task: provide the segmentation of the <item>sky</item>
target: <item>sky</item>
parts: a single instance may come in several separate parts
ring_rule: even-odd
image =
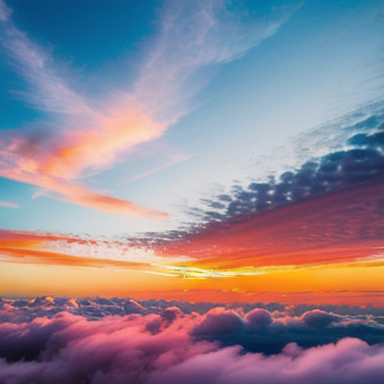
[[[384,78],[383,63],[384,7],[382,1],[152,1],[143,3],[95,0],[91,8],[87,1],[8,0],[0,2],[1,48],[0,225],[1,294],[6,297],[48,295],[160,298],[247,302],[261,295],[262,300],[318,302],[349,300],[353,303],[382,305],[383,273]]]
[[[170,384],[187,383],[232,384],[359,384],[384,382],[384,5],[383,0],[92,0],[0,0],[0,382],[7,384],[39,383],[44,384]]]

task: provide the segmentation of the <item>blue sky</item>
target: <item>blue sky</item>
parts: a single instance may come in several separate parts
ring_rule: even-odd
[[[84,1],[12,1],[0,2],[1,36],[1,69],[0,169],[0,227],[5,229],[53,231],[113,236],[178,228],[185,223],[201,220],[190,214],[192,208],[205,209],[201,199],[212,199],[222,193],[231,195],[234,185],[245,187],[253,181],[266,181],[269,175],[297,169],[309,159],[318,158],[344,146],[350,134],[342,128],[382,110],[383,82],[384,4],[380,1],[243,1],[233,2],[211,1],[92,2]]]

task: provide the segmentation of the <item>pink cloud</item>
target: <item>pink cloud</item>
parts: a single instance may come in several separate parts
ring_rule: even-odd
[[[84,239],[46,233],[24,232],[20,232],[8,230],[0,230],[0,254],[4,256],[7,262],[15,263],[19,263],[51,265],[65,265],[102,268],[103,267],[128,268],[137,268],[147,270],[151,268],[151,263],[155,258],[154,254],[139,248],[129,247],[118,241],[100,241],[92,239]]]
[[[55,129],[44,131],[34,128],[33,134],[21,135],[16,132],[11,132],[9,137],[0,140],[0,156],[1,176],[14,180],[38,186],[56,193],[59,199],[91,208],[114,213],[151,218],[165,218],[167,214],[152,209],[140,207],[129,201],[108,196],[90,190],[74,180],[84,176],[84,172],[96,172],[109,166],[116,161],[118,155],[131,149],[138,144],[156,139],[164,133],[169,123],[157,123],[132,96],[124,94],[112,98],[101,108],[91,107],[89,100],[73,91],[66,83],[65,79],[58,75],[52,59],[42,48],[31,42],[28,36],[14,26],[10,17],[10,9],[1,1],[1,13],[8,16],[0,17],[6,32],[0,41],[20,74],[30,85],[31,93],[25,93],[26,98],[37,107],[56,115]]]
[[[78,383],[85,377],[90,377],[93,383],[114,382],[141,382],[148,372],[163,369],[190,358],[190,357],[214,349],[214,345],[204,342],[194,344],[186,331],[186,327],[181,327],[179,323],[166,320],[156,315],[151,315],[144,317],[133,315],[122,318],[109,318],[96,322],[89,322],[82,318],[64,313],[56,316],[50,320],[40,318],[26,324],[17,325],[3,324],[0,328],[0,338],[8,344],[7,353],[11,356],[17,357],[24,353],[32,352],[27,358],[30,362],[11,364],[2,363],[0,371],[0,381],[12,380],[16,383],[26,380],[32,381],[37,380],[43,383],[50,383],[53,379],[57,383]],[[146,325],[156,320],[163,321],[165,325],[160,333],[154,334],[146,330]],[[34,361],[38,354],[42,357],[40,362]]]
[[[83,206],[108,212],[118,214],[160,219],[158,218],[166,218],[168,214],[153,209],[139,206],[129,201],[91,191],[79,183],[45,174],[33,172],[27,172],[21,169],[0,169],[1,176],[25,183],[32,184],[57,193],[56,198],[60,200]]]
[[[156,372],[152,374],[148,383],[154,384],[182,382],[186,383],[249,384],[269,383],[274,384],[301,384],[308,383],[319,384],[323,383],[352,384],[361,384],[366,382],[379,383],[384,379],[384,346],[371,346],[357,339],[344,339],[335,344],[330,344],[325,346],[303,350],[299,349],[295,344],[287,346],[280,355],[265,357],[260,354],[249,354],[241,355],[238,347],[227,348],[206,354],[200,354],[169,369],[165,372]]]
[[[261,308],[256,308],[247,314],[246,319],[247,322],[250,326],[260,328],[268,326],[272,322],[272,318],[269,312]]]
[[[19,208],[19,205],[18,204],[6,201],[0,201],[0,207],[11,208]]]
[[[63,312],[50,319],[44,317],[35,319],[28,323],[16,324],[6,323],[0,324],[1,355],[9,360],[0,359],[0,381],[13,383],[38,382],[45,384],[54,382],[58,384],[87,382],[94,384],[115,383],[119,384],[140,383],[156,384],[169,383],[263,384],[267,382],[273,384],[296,384],[313,383],[348,384],[379,383],[384,377],[384,345],[380,344],[370,346],[360,339],[345,338],[333,344],[304,349],[291,342],[280,353],[268,356],[258,353],[242,353],[239,346],[220,348],[217,343],[194,340],[189,332],[203,319],[195,314],[185,315],[177,308],[168,308],[160,315],[130,315],[123,317],[107,317],[97,321],[87,321],[82,317]],[[217,310],[216,315],[230,315],[230,311]],[[157,331],[153,332],[154,324],[158,324]]]
[[[54,121],[55,128],[42,132],[34,127],[34,135],[20,137],[13,132],[10,142],[0,141],[0,156],[1,176],[40,187],[55,193],[48,196],[91,208],[114,213],[152,218],[164,218],[166,214],[152,209],[139,207],[132,202],[112,197],[93,191],[77,182],[78,179],[109,167],[118,160],[120,155],[128,153],[139,144],[155,140],[162,136],[167,128],[190,110],[189,100],[205,83],[196,76],[200,69],[208,65],[232,61],[276,32],[278,28],[292,13],[294,9],[270,22],[259,20],[255,22],[247,18],[245,14],[229,12],[220,2],[186,4],[169,7],[164,11],[158,37],[149,51],[141,72],[130,93],[108,91],[106,99],[96,104],[91,99],[73,90],[62,74],[62,70],[45,50],[32,42],[30,38],[13,24],[10,10],[2,0],[0,6],[0,19],[5,31],[0,40],[14,68],[29,86],[28,91],[21,93],[31,105],[50,114],[50,125]],[[167,163],[185,160],[188,156],[183,155]],[[147,175],[163,168],[159,167],[142,175]],[[228,35],[233,37],[228,41]]]

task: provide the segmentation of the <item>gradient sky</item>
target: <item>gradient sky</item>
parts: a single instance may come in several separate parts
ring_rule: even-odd
[[[0,106],[0,226],[1,294],[11,296],[45,294],[122,296],[134,293],[141,297],[172,297],[199,300],[206,293],[213,300],[252,300],[262,294],[265,300],[299,293],[309,301],[353,300],[383,305],[384,193],[384,5],[382,1],[324,0],[292,1],[100,1],[0,0]]]

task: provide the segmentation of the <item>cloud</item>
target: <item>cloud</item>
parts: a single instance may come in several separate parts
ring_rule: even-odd
[[[144,173],[135,176],[129,179],[122,182],[121,184],[125,184],[130,183],[134,181],[139,180],[153,174],[179,163],[185,161],[189,159],[193,156],[192,154],[188,155],[180,154],[175,154],[170,156],[170,160],[168,161],[164,164],[155,166],[154,168]]]
[[[165,219],[169,214],[157,210],[136,205],[132,202],[114,197],[95,192],[90,190],[80,183],[71,181],[61,178],[53,177],[49,174],[34,171],[32,172],[26,171],[20,168],[11,168],[5,167],[0,170],[0,176],[8,178],[13,180],[38,186],[55,193],[54,196],[50,193],[47,195],[57,199],[74,204],[111,213],[125,215],[157,219]],[[34,163],[28,163],[30,165],[34,167]]]
[[[0,175],[13,180],[34,185],[44,189],[47,196],[74,204],[112,213],[156,219],[167,217],[166,213],[138,206],[132,202],[109,196],[102,192],[93,191],[77,180],[106,169],[140,144],[158,139],[165,133],[168,127],[189,111],[189,100],[200,88],[190,86],[201,82],[192,79],[200,69],[209,65],[231,61],[273,34],[294,10],[270,17],[275,21],[266,22],[246,20],[246,12],[229,12],[220,1],[171,3],[161,14],[158,35],[154,40],[132,92],[106,90],[106,100],[94,100],[73,90],[63,75],[64,71],[44,49],[32,42],[28,36],[14,25],[11,19],[11,10],[1,1],[1,26],[3,34],[0,42],[12,66],[28,85],[28,90],[20,94],[37,108],[47,112],[47,119],[34,126],[17,131],[12,131],[0,141]],[[172,159],[169,163],[187,159],[187,155]]]
[[[384,164],[383,127],[384,121],[383,102],[346,116],[328,126],[317,128],[309,134],[305,134],[303,147],[307,142],[315,146],[314,150],[317,155],[316,143],[322,148],[327,146],[332,133],[339,134],[337,146],[330,143],[332,151],[319,150],[320,156],[313,157],[297,167],[278,176],[273,174],[264,182],[251,182],[246,188],[236,183],[232,189],[232,193],[222,193],[211,199],[207,198],[201,200],[203,208],[194,208],[193,214],[199,219],[195,225],[163,233],[148,233],[140,239],[132,239],[127,241],[149,247],[166,257],[183,255],[193,259],[177,265],[161,263],[171,274],[189,278],[206,278],[269,273],[265,267],[303,269],[328,266],[364,266],[383,265],[381,248],[384,231],[383,222]],[[305,150],[300,145],[298,152]],[[301,136],[294,139],[299,143]]]
[[[336,322],[341,321],[341,317],[319,310],[311,310],[313,311],[306,312],[302,317],[302,319],[307,326],[314,328],[325,328],[331,324]]]
[[[295,342],[301,347],[308,348],[334,342],[342,338],[349,337],[359,338],[369,343],[384,343],[384,327],[376,322],[371,322],[365,318],[359,318],[339,315],[318,309],[314,309],[306,312],[301,316],[291,316],[283,312],[272,313],[262,308],[255,308],[243,316],[232,309],[215,309],[211,310],[201,317],[200,321],[191,332],[198,340],[219,341],[222,347],[240,345],[247,351],[261,353],[269,355],[281,353],[285,345]]]
[[[6,201],[0,201],[0,207],[11,208],[19,208],[19,205],[18,204]]]
[[[0,322],[0,381],[18,383],[28,382],[53,383],[80,383],[86,380],[91,384],[114,383],[217,383],[266,383],[285,384],[302,383],[361,384],[367,382],[378,382],[384,375],[382,361],[384,357],[383,330],[375,323],[365,325],[382,330],[369,343],[357,338],[335,336],[332,342],[320,334],[328,329],[340,327],[349,328],[353,321],[342,316],[336,325],[332,322],[317,330],[305,324],[308,318],[325,314],[315,310],[300,317],[291,317],[281,313],[267,313],[258,307],[244,316],[237,312],[220,308],[214,309],[203,315],[183,313],[178,307],[166,307],[157,313],[147,312],[145,316],[137,313],[123,316],[108,316],[95,321],[87,321],[84,317],[66,312],[52,314],[47,317],[42,314],[53,306],[66,306],[70,310],[69,299],[47,297],[28,301],[3,299],[0,312],[26,311],[30,308],[41,307],[41,316],[22,323]],[[216,339],[209,340],[195,337],[196,329],[217,337],[230,336],[243,334],[243,341],[258,332],[258,344],[265,344],[265,337],[280,340],[281,348],[271,355],[267,348],[261,353],[250,352],[234,342],[231,346],[219,345]],[[82,307],[111,308],[120,302],[127,303],[125,299],[109,299],[97,298],[77,300],[78,308],[72,305],[73,311],[79,311]],[[296,341],[287,342],[286,334],[296,329]],[[137,304],[131,303],[134,307],[154,308],[155,302]],[[302,339],[303,335],[314,342],[311,346],[304,345]],[[369,334],[368,327],[362,335],[366,338]],[[271,321],[265,321],[268,314]],[[355,324],[364,322],[355,320]],[[16,307],[9,307],[11,302]],[[163,300],[157,303],[163,305]]]
[[[247,322],[250,326],[259,328],[263,328],[269,325],[272,321],[272,319],[270,313],[264,309],[260,308],[256,308],[248,313],[245,318]]]
[[[89,320],[99,320],[113,316],[133,315],[137,318],[150,316],[145,324],[147,330],[155,334],[172,324],[180,326],[196,340],[203,340],[211,342],[220,342],[222,346],[240,345],[247,351],[267,354],[280,353],[286,344],[294,342],[305,348],[331,343],[346,337],[359,338],[371,344],[384,342],[384,327],[380,322],[384,313],[382,308],[339,307],[335,306],[325,307],[307,306],[306,312],[302,306],[286,308],[278,303],[245,305],[237,304],[219,306],[215,303],[192,303],[176,301],[154,300],[137,301],[132,299],[116,298],[109,299],[101,298],[91,298],[75,299],[55,297],[38,297],[34,299],[2,299],[0,307],[2,310],[0,315],[3,322],[26,323],[42,317],[54,318],[59,312],[66,311]]]
[[[383,181],[359,186],[350,190],[345,189],[316,198],[283,207],[262,215],[244,214],[240,219],[234,218],[225,219],[221,222],[212,222],[203,226],[173,234],[169,239],[152,239],[152,246],[157,253],[169,256],[184,255],[195,260],[186,262],[178,267],[200,268],[214,273],[227,270],[252,267],[249,272],[268,272],[267,266],[282,270],[286,268],[308,268],[330,266],[352,263],[363,266],[370,262],[382,263],[381,250],[383,234],[383,212],[382,207]]]
[[[226,310],[223,308],[216,308],[209,311],[204,317],[203,321],[198,325],[194,329],[192,333],[196,335],[216,335],[232,333],[238,332],[242,330],[243,324],[241,317],[235,312],[231,310]]]
[[[232,61],[242,56],[250,49],[258,45],[262,41],[276,33],[279,28],[297,9],[297,4],[290,4],[283,10],[276,7],[267,11],[268,16],[263,18],[244,4],[231,8],[220,1],[213,0],[209,1],[188,1],[181,3],[174,1],[169,1],[163,11],[160,23],[160,31],[141,73],[140,77],[135,85],[135,94],[149,109],[155,116],[177,118],[186,113],[190,107],[188,103],[190,98],[205,84],[199,77],[199,71],[207,67]]]
[[[291,384],[318,383],[359,384],[365,382],[380,382],[384,375],[384,369],[381,363],[384,351],[383,346],[370,347],[365,343],[356,339],[343,339],[335,345],[331,344],[326,346],[301,351],[296,345],[288,345],[283,354],[267,358],[258,354],[239,354],[239,349],[235,347],[228,348],[203,355],[196,356],[176,366],[169,369],[165,373],[152,374],[149,383],[175,383],[179,382],[188,383],[213,383],[224,384],[237,383],[241,384],[252,383]]]
[[[48,383],[55,379],[57,383],[71,382],[76,383],[81,382],[85,376],[95,383],[99,382],[142,382],[148,372],[159,370],[187,359],[191,356],[211,350],[215,347],[205,342],[199,343],[193,343],[185,330],[164,320],[167,325],[158,333],[147,332],[145,326],[161,318],[156,316],[116,318],[110,318],[95,322],[87,322],[83,318],[64,313],[56,315],[52,320],[37,319],[29,324],[19,325],[17,329],[9,325],[3,325],[0,332],[2,340],[6,340],[10,348],[2,351],[2,355],[7,354],[7,359],[15,361],[21,356],[30,362],[9,364],[2,362],[2,366],[0,380],[5,381],[12,379],[17,383],[21,380],[39,381]]]
[[[117,214],[130,215],[151,218],[165,218],[167,214],[152,209],[140,207],[131,202],[91,191],[83,185],[72,180],[82,176],[85,170],[98,171],[116,161],[118,154],[140,143],[158,138],[166,130],[166,125],[154,122],[152,118],[143,112],[137,101],[131,96],[123,96],[111,103],[101,112],[96,108],[91,106],[90,100],[70,89],[64,78],[56,74],[58,70],[53,62],[52,58],[12,24],[10,17],[3,18],[2,28],[4,32],[1,42],[17,71],[27,82],[32,89],[25,96],[37,106],[55,117],[53,121],[41,125],[54,125],[56,129],[44,130],[34,126],[31,133],[12,132],[0,141],[0,154],[1,176],[21,182],[38,186],[55,193],[48,196],[87,207]],[[6,5],[2,1],[2,8],[7,9]]]
[[[20,76],[26,80],[30,88],[29,92],[23,93],[30,103],[39,108],[51,112],[75,115],[85,114],[92,115],[92,111],[87,105],[84,99],[75,92],[70,89],[63,78],[55,73],[53,59],[40,47],[31,41],[25,33],[15,27],[12,21],[11,14],[11,9],[1,0],[0,4],[1,10],[1,14],[7,16],[0,18],[0,27],[2,31],[1,44],[11,64]]]
[[[329,127],[315,129],[302,141],[327,147],[321,140],[328,140],[331,133],[341,131],[338,143],[333,150],[317,157],[313,156],[296,168],[278,175],[270,175],[268,180],[249,183],[247,188],[235,183],[230,194],[222,193],[211,199],[207,198],[201,200],[202,208],[194,209],[193,213],[200,221],[188,228],[163,234],[148,234],[148,244],[153,244],[156,250],[168,255],[181,254],[194,258],[196,262],[182,265],[189,268],[213,269],[217,272],[231,268],[251,267],[255,268],[284,265],[309,267],[376,259],[380,263],[380,249],[384,233],[383,221],[384,165],[383,127],[384,121],[383,103],[356,112],[358,122],[348,114]]]
[[[204,325],[203,329],[211,322],[215,323],[215,316],[233,318],[232,323],[237,324],[240,318],[242,324],[240,329],[264,329],[278,319],[296,319],[294,324],[298,324],[298,318],[302,327],[316,331],[316,327],[310,327],[310,322],[306,325],[306,319],[316,316],[316,312],[335,321],[327,322],[324,327],[334,326],[343,321],[362,320],[364,325],[383,324],[384,314],[384,308],[369,306],[364,308],[356,306],[344,305],[339,306],[333,305],[326,305],[318,306],[305,304],[293,305],[285,305],[277,302],[261,303],[233,303],[229,304],[213,302],[192,302],[175,300],[171,301],[163,300],[135,300],[131,298],[116,298],[108,299],[99,297],[91,298],[72,299],[67,297],[52,297],[42,296],[31,299],[0,299],[0,309],[6,309],[2,313],[2,321],[25,322],[41,316],[50,317],[61,311],[68,311],[74,314],[83,316],[89,320],[93,320],[112,315],[119,315],[138,314],[145,315],[152,314],[163,315],[167,309],[177,308],[176,312],[171,310],[177,315],[183,314],[187,315],[198,314],[202,316],[210,313],[210,320]],[[368,323],[370,319],[374,323]],[[224,310],[229,310],[228,314]]]
[[[252,182],[245,188],[240,185],[233,185],[233,194],[222,194],[213,199],[204,199],[200,201],[207,207],[200,214],[206,222],[219,222],[234,218],[242,220],[310,199],[317,198],[335,191],[355,188],[361,185],[384,181],[384,146],[383,135],[384,114],[381,106],[375,113],[364,118],[360,122],[343,127],[344,120],[348,120],[351,116],[344,116],[335,128],[332,124],[332,131],[322,134],[311,131],[312,136],[321,135],[317,140],[328,140],[329,135],[338,130],[344,134],[337,150],[318,156],[314,155],[317,151],[315,145],[326,147],[332,144],[317,143],[312,139],[313,148],[305,148],[306,152],[312,150],[312,158],[297,167],[280,175],[269,175],[269,182]],[[295,141],[300,141],[302,137],[298,136]],[[304,136],[303,142],[310,140]],[[304,152],[303,148],[299,147],[298,151]],[[282,147],[275,150],[282,151]]]
[[[50,265],[71,266],[84,267],[101,268],[105,267],[126,268],[133,269],[131,268],[150,269],[150,265],[146,263],[133,262],[98,258],[73,256],[65,254],[34,249],[35,250],[25,249],[19,249],[0,247],[0,254],[11,257],[10,259],[6,259],[5,261],[15,263],[31,263],[35,265]]]
[[[1,242],[0,251],[1,259],[6,262],[45,265],[56,265],[101,268],[106,267],[113,267],[117,269],[133,268],[147,271],[150,270],[157,270],[152,265],[159,261],[160,258],[155,255],[153,251],[138,247],[131,246],[117,241],[109,241],[85,238],[85,239],[61,235],[45,233],[21,232],[6,230],[0,230],[0,236]]]

